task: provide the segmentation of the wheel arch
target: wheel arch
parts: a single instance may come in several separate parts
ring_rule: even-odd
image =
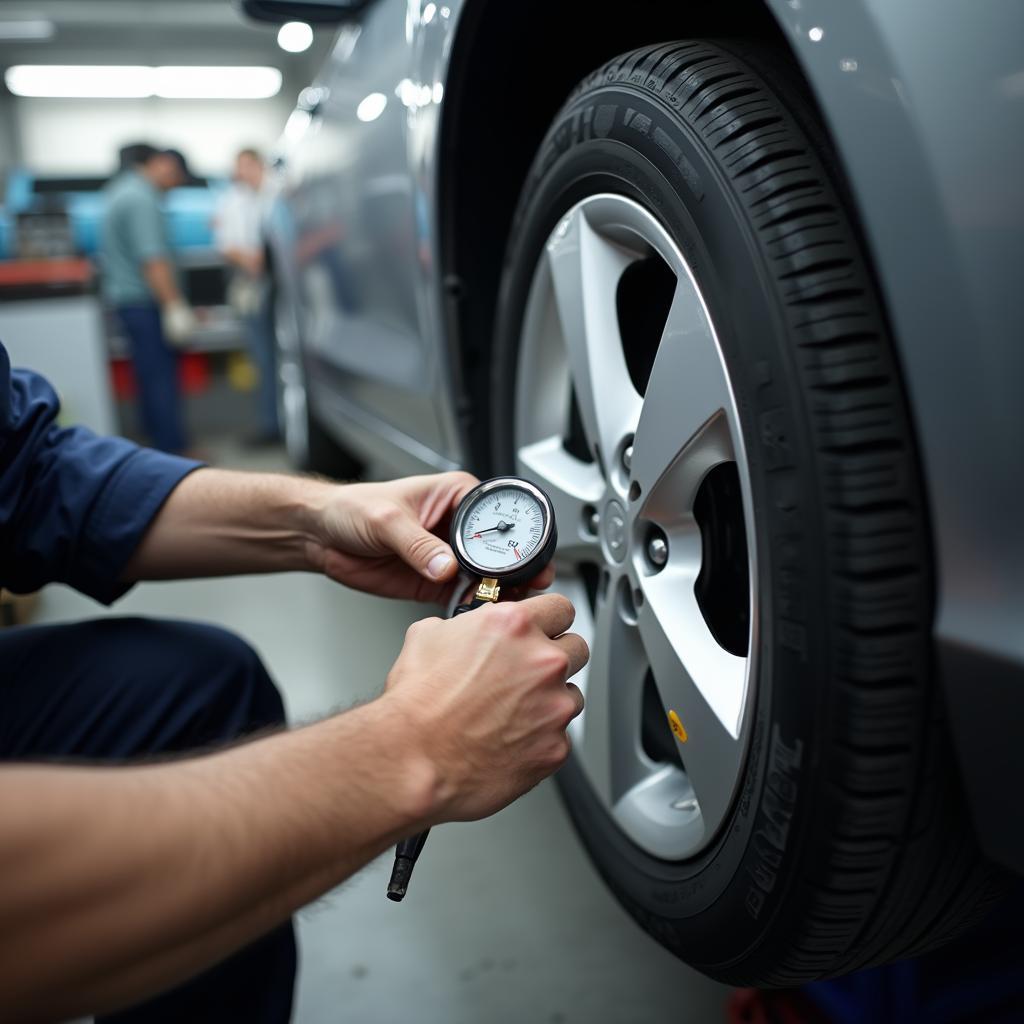
[[[628,21],[622,17],[623,6],[610,0],[577,0],[553,5],[531,0],[518,5],[514,19],[500,5],[468,0],[459,16],[448,68],[438,150],[440,255],[445,294],[445,332],[462,385],[460,412],[472,466],[489,472],[490,448],[486,419],[487,359],[491,340],[507,234],[525,177],[543,136],[568,94],[586,74],[618,53],[647,44],[657,44],[681,34],[761,39],[786,48],[785,36],[762,0],[697,0],[682,14],[677,6],[653,0],[633,0]],[[578,27],[584,17],[588,28],[584,37]]]

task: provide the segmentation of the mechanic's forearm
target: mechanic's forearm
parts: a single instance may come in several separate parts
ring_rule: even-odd
[[[210,576],[310,569],[316,541],[312,531],[320,510],[338,485],[302,477],[236,472],[205,467],[186,476],[170,495],[143,538],[121,576],[126,581]]]
[[[393,742],[395,723],[386,698],[301,731],[276,735],[201,759],[133,768],[14,766],[0,769],[0,921],[0,1004],[4,1020],[53,1020],[124,1006],[172,985],[219,960],[286,919],[292,912],[343,880],[399,838],[428,824],[436,784],[430,769]]]
[[[181,297],[176,278],[170,263],[166,258],[156,258],[144,262],[143,271],[146,281],[158,304],[163,305],[180,301]]]

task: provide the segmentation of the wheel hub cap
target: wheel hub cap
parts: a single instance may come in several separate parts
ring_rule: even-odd
[[[615,563],[620,563],[624,560],[627,550],[628,544],[627,523],[626,514],[622,506],[618,501],[613,499],[607,505],[603,521],[604,531],[604,539],[608,558]]]

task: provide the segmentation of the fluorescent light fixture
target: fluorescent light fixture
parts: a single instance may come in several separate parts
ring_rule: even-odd
[[[387,104],[387,98],[383,93],[373,92],[364,97],[357,106],[356,115],[359,120],[365,122],[372,122],[381,116]]]
[[[227,99],[261,99],[273,97],[281,90],[282,73],[277,68],[256,66],[240,67],[202,66],[163,66],[156,68],[154,95],[164,98]]]
[[[77,98],[144,98],[148,97],[206,99],[260,99],[272,97],[280,91],[282,78],[280,70],[269,67],[213,67],[193,66],[173,67],[74,65],[16,65],[7,69],[4,76],[7,87],[14,95],[26,97]]]
[[[290,53],[301,53],[308,49],[313,41],[313,30],[308,24],[298,21],[292,21],[282,25],[277,36],[277,42],[280,48]]]
[[[25,97],[142,98],[154,95],[154,69],[145,66],[13,65],[5,71],[4,79],[8,89],[15,95]]]
[[[12,20],[6,20],[0,21],[0,40],[7,41],[30,41],[51,39],[55,34],[55,26],[53,22],[45,19],[35,18],[34,19]]]

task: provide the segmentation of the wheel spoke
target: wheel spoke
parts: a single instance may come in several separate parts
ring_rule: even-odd
[[[714,830],[729,805],[742,749],[739,739],[746,687],[746,659],[729,654],[714,640],[699,609],[693,589],[697,566],[695,558],[686,565],[671,564],[659,575],[641,578],[644,600],[638,611],[639,629],[663,707],[678,713],[688,735],[679,750],[708,828]]]
[[[650,773],[652,766],[643,753],[641,743],[641,720],[644,680],[647,668],[646,659],[636,626],[628,624],[618,612],[615,588],[610,588],[608,595],[598,601],[584,691],[586,705],[581,720],[580,735],[574,737],[575,749],[595,789],[610,808],[624,792]]]
[[[616,303],[617,286],[622,273],[637,257],[595,232],[581,211],[577,210],[570,214],[548,244],[548,255],[557,307],[568,352],[569,365],[584,431],[590,446],[598,445],[606,466],[623,438],[634,431],[640,413],[641,399],[633,385],[625,362],[619,330]]]
[[[688,510],[701,480],[708,470],[719,462],[734,458],[730,434],[732,406],[724,365],[701,299],[689,276],[680,276],[645,395],[634,442],[631,476],[638,483],[645,502],[644,514],[658,519],[647,506],[648,501],[679,510]],[[656,501],[658,486],[671,483],[671,493]]]
[[[733,445],[725,415],[719,414],[712,417],[685,446],[651,486],[642,489],[640,505],[634,513],[659,524],[671,537],[677,529],[686,530],[692,528],[694,503],[701,484],[710,470],[723,463],[736,460]]]
[[[578,560],[596,557],[598,540],[585,529],[584,507],[588,505],[596,505],[602,495],[604,487],[600,471],[596,464],[583,462],[566,452],[559,437],[552,437],[518,449],[517,455],[517,472],[541,486],[551,499],[559,534],[558,549],[560,557]]]

